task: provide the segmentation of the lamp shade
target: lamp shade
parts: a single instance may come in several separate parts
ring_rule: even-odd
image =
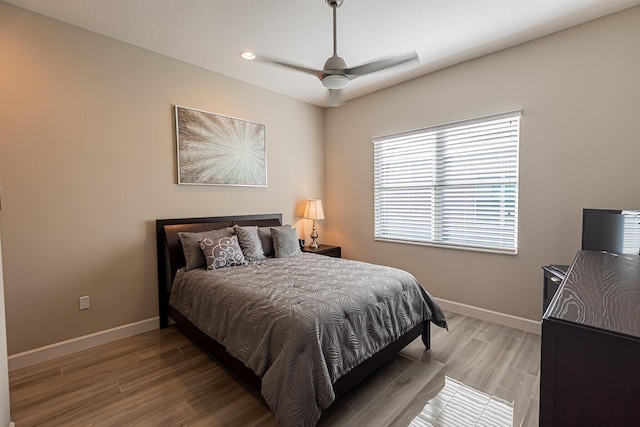
[[[305,210],[303,218],[308,219],[317,220],[321,220],[325,219],[322,202],[320,199],[311,199],[306,202]]]

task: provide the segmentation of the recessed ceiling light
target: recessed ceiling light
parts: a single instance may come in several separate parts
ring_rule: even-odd
[[[240,51],[240,56],[244,59],[248,60],[252,60],[256,57],[254,53],[250,51],[242,51],[241,53]]]

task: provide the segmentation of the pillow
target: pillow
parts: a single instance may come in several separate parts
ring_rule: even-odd
[[[206,260],[201,249],[199,240],[205,238],[216,239],[222,237],[229,237],[233,235],[233,228],[229,227],[221,229],[202,232],[179,232],[178,234],[181,242],[186,263],[185,270],[188,271],[197,268],[203,267],[207,265]]]
[[[258,226],[248,226],[242,227],[234,225],[233,229],[238,238],[239,244],[247,261],[256,261],[265,259],[266,257],[264,253],[261,241],[258,235]]]
[[[244,257],[241,249],[239,245],[237,236],[234,235],[230,237],[222,237],[215,239],[205,237],[201,240],[200,245],[202,251],[206,259],[207,267],[209,270],[218,269],[230,266],[246,265],[247,263]]]
[[[261,241],[264,254],[267,257],[271,257],[275,254],[274,250],[272,237],[271,228],[286,228],[290,229],[292,225],[283,225],[285,226],[271,227],[258,227],[258,234]]]
[[[301,253],[300,245],[299,245],[297,232],[295,228],[278,228],[272,227],[271,231],[276,258],[290,257]]]

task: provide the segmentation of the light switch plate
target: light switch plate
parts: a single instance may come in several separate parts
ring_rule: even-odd
[[[80,297],[79,298],[79,306],[80,310],[90,309],[90,300],[89,296],[82,296]]]

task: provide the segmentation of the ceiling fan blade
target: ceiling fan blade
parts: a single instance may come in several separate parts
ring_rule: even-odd
[[[323,71],[309,68],[295,64],[284,62],[280,60],[262,55],[256,55],[255,60],[260,62],[272,64],[291,69],[303,72],[309,74],[313,75],[321,80],[323,76]]]
[[[351,78],[353,78],[386,69],[405,63],[416,60],[420,60],[416,52],[413,51],[409,54],[388,58],[386,58],[343,70],[344,74]]]

